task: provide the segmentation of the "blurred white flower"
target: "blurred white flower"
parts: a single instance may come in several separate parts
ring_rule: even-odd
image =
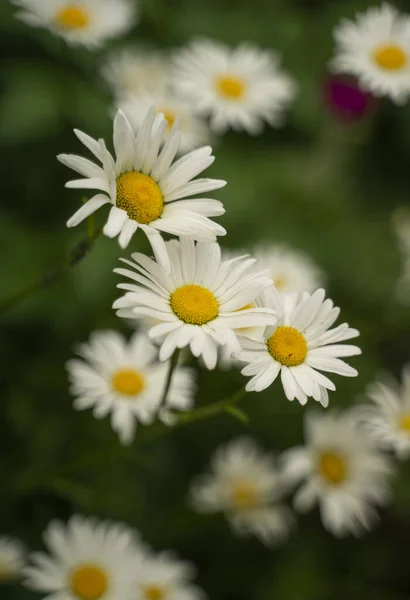
[[[111,413],[111,424],[123,444],[130,444],[134,440],[137,423],[150,424],[156,417],[164,390],[169,368],[169,364],[158,362],[156,349],[144,334],[134,333],[129,342],[117,331],[106,330],[93,332],[88,343],[79,345],[78,353],[84,360],[74,359],[67,362],[67,368],[71,384],[70,391],[76,398],[74,402],[74,409],[81,410],[93,407],[93,413],[96,418],[102,418]],[[164,422],[170,423],[170,409],[188,410],[192,407],[195,390],[194,371],[186,367],[177,367],[173,374],[166,404],[160,411],[159,416]]]
[[[196,572],[194,566],[190,562],[182,561],[169,552],[164,552],[157,554],[145,554],[136,564],[134,575],[134,600],[203,600],[205,597],[204,593],[191,582]]]
[[[153,93],[164,88],[168,82],[170,65],[168,59],[160,52],[141,47],[128,47],[111,54],[103,65],[102,70],[102,75],[109,86],[115,98],[123,98],[129,94],[133,95],[137,95],[141,93]],[[147,110],[143,112],[146,114]]]
[[[167,271],[170,265],[161,232],[187,237],[201,241],[216,241],[216,236],[226,234],[225,229],[208,218],[225,213],[222,203],[212,199],[204,198],[192,200],[191,196],[221,188],[227,183],[222,179],[193,179],[214,162],[211,147],[206,146],[183,156],[172,164],[179,148],[181,136],[177,128],[173,128],[161,150],[167,125],[162,115],[155,115],[155,108],[151,107],[136,135],[125,114],[119,110],[114,120],[113,133],[116,161],[108,151],[102,139],[98,141],[75,129],[76,135],[101,163],[102,167],[84,158],[74,155],[58,155],[59,161],[81,174],[86,178],[67,182],[66,187],[78,189],[95,189],[101,191],[81,207],[67,222],[68,227],[75,227],[104,204],[112,204],[109,217],[103,231],[107,237],[118,237],[121,248],[126,248],[137,229],[141,229],[147,236],[157,259]]]
[[[8,582],[20,578],[22,570],[26,563],[26,554],[24,546],[20,541],[4,536],[0,536],[0,584]]]
[[[273,311],[260,308],[239,309],[253,302],[266,286],[272,285],[270,280],[252,269],[255,260],[242,258],[221,262],[221,250],[217,243],[196,243],[186,238],[168,241],[165,247],[170,265],[169,273],[147,256],[137,253],[132,255],[133,261],[123,260],[132,269],[115,269],[116,272],[137,283],[122,284],[118,285],[127,292],[113,304],[119,317],[139,319],[154,318],[159,323],[148,330],[149,336],[161,344],[159,360],[168,360],[177,348],[189,347],[195,357],[201,356],[207,368],[212,370],[217,364],[217,346],[226,345],[231,352],[238,352],[240,348],[235,332],[240,327],[264,326],[275,323]]]
[[[377,512],[373,505],[383,505],[389,500],[391,467],[389,459],[377,447],[373,441],[359,425],[353,410],[340,413],[332,412],[307,414],[305,420],[305,446],[289,449],[280,458],[286,480],[290,483],[302,483],[294,499],[294,507],[301,512],[309,511],[318,502],[324,527],[339,537],[351,533],[358,535],[365,529],[369,529],[377,519]]]
[[[243,535],[252,534],[268,545],[286,539],[293,521],[291,511],[280,502],[285,492],[285,487],[272,455],[263,453],[251,438],[239,438],[231,441],[226,445],[217,449],[211,461],[211,472],[195,479],[190,492],[190,502],[196,511],[204,513],[223,512],[235,532]]]
[[[25,586],[43,593],[45,600],[135,600],[134,579],[134,564],[139,553],[144,551],[135,535],[124,526],[106,521],[100,521],[75,515],[65,524],[59,521],[51,521],[44,534],[44,541],[49,553],[37,552],[30,555],[32,566],[24,568]]]
[[[179,152],[182,153],[192,150],[210,141],[209,129],[204,120],[193,112],[192,107],[188,102],[170,92],[168,87],[152,92],[142,92],[136,95],[130,95],[117,101],[117,107],[123,110],[133,127],[137,131],[141,125],[144,116],[151,106],[155,105],[157,113],[162,114],[168,124],[165,134],[165,140],[170,133],[175,121],[178,121],[178,128],[181,136]]]
[[[137,18],[137,8],[138,4],[136,0],[11,0],[16,6],[22,9],[16,16],[27,24],[34,27],[46,27],[52,32],[64,38],[68,43],[82,45],[92,48],[100,46],[109,39],[118,37],[124,34],[136,24]]]
[[[401,385],[392,377],[387,377],[382,381],[375,381],[367,387],[366,394],[373,404],[364,404],[356,407],[356,413],[363,425],[381,447],[387,450],[393,450],[399,459],[407,459],[410,455],[410,363],[403,368]]]
[[[276,311],[278,321],[276,327],[266,327],[263,341],[241,338],[242,350],[237,357],[248,364],[242,369],[242,374],[253,377],[246,386],[247,391],[259,392],[270,386],[280,373],[286,397],[290,400],[297,399],[302,405],[306,404],[308,397],[312,397],[324,406],[328,405],[328,390],[335,390],[335,385],[318,370],[350,377],[357,375],[357,371],[338,358],[360,354],[361,350],[356,346],[338,343],[358,336],[359,332],[344,323],[333,329],[329,329],[339,316],[340,310],[330,299],[325,299],[325,291],[321,288],[311,295],[310,293],[281,295],[272,287],[263,294],[263,298],[258,300],[258,304]]]
[[[271,245],[268,244],[255,247],[251,253],[256,259],[258,267],[267,269],[278,292],[282,294],[292,292],[307,292],[312,293],[322,286],[324,281],[324,272],[318,267],[317,267],[308,255],[304,253],[284,245],[275,244]]]
[[[398,12],[396,8],[387,3],[383,3],[380,7],[371,7],[367,11],[358,14],[355,21],[344,20],[335,28],[334,35],[336,46],[335,55],[329,66],[335,71],[350,74],[357,77],[362,87],[377,96],[388,96],[398,104],[402,104],[408,100],[410,93],[410,16]]]
[[[259,134],[263,128],[264,120],[272,126],[282,125],[284,118],[284,112],[295,96],[296,88],[295,82],[287,75],[280,71],[277,54],[244,43],[233,49],[219,42],[203,39],[194,41],[177,53],[174,58],[173,82],[177,92],[192,103],[193,107],[199,114],[211,116],[211,128],[218,133],[222,133],[229,129],[244,130],[252,134]]]

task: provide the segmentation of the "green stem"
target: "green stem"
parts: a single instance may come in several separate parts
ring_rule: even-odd
[[[177,366],[181,350],[180,349],[176,349],[171,357],[170,364],[165,385],[164,390],[161,401],[159,407],[160,409],[166,405],[167,398],[172,381],[173,374]]]
[[[50,286],[63,277],[69,270],[77,265],[88,253],[101,233],[101,230],[93,230],[72,249],[62,264],[52,269],[37,281],[29,285],[18,292],[0,302],[0,314],[18,305],[34,293]]]

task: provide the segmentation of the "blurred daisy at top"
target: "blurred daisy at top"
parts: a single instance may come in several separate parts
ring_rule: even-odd
[[[267,244],[256,247],[251,254],[256,258],[258,267],[267,270],[276,288],[279,293],[300,292],[313,292],[323,285],[324,279],[324,273],[312,260],[307,254],[283,245],[269,245]]]
[[[392,468],[388,457],[381,452],[372,440],[360,426],[353,410],[341,413],[333,412],[307,414],[305,418],[305,437],[306,445],[289,449],[283,453],[280,459],[287,482],[302,485],[294,497],[294,507],[301,512],[309,511],[318,502],[323,525],[336,536],[341,537],[351,533],[358,535],[365,529],[370,529],[378,517],[375,505],[383,505],[388,501],[390,494],[390,479]]]
[[[56,520],[50,522],[42,537],[49,553],[37,552],[30,554],[31,565],[24,569],[26,587],[42,593],[43,600],[134,600],[135,596],[133,572],[136,560],[140,552],[145,552],[134,534],[123,525],[75,515],[66,524]]]
[[[7,583],[21,577],[22,570],[26,563],[26,553],[23,544],[17,540],[4,536],[0,536],[0,585],[3,583]]]
[[[147,553],[141,557],[136,564],[134,572],[134,593],[133,600],[205,600],[205,595],[201,589],[194,585],[192,581],[196,573],[195,567],[189,562],[180,560],[172,552],[162,552],[157,554]]]
[[[133,261],[122,259],[129,268],[118,268],[114,271],[131,281],[117,285],[126,293],[113,303],[119,317],[130,319],[154,319],[158,323],[148,329],[149,337],[161,344],[159,356],[161,361],[168,360],[176,349],[189,348],[195,357],[201,357],[207,368],[212,369],[216,367],[218,347],[226,345],[230,352],[239,352],[240,346],[234,330],[242,327],[265,326],[276,323],[273,310],[255,307],[247,308],[271,282],[263,272],[253,270],[254,259],[242,257],[228,261],[221,260],[220,246],[216,243],[197,243],[182,237],[180,241],[172,240],[166,243],[166,250],[171,267],[169,274],[153,260],[140,253],[133,253]]]
[[[136,95],[129,95],[117,102],[117,108],[122,109],[136,132],[142,124],[143,117],[152,105],[156,106],[157,114],[161,114],[165,118],[168,123],[164,138],[165,140],[170,135],[173,125],[177,121],[180,134],[180,142],[179,153],[187,152],[209,142],[210,140],[209,129],[205,121],[193,112],[192,107],[189,102],[175,95],[167,85],[153,92],[142,92]]]
[[[129,342],[117,331],[107,330],[93,332],[88,343],[81,344],[78,349],[81,359],[73,359],[67,362],[67,368],[71,385],[69,390],[75,397],[74,408],[78,410],[93,408],[93,415],[100,420],[111,413],[111,425],[119,436],[122,444],[130,444],[134,440],[137,423],[151,424],[159,411],[159,417],[166,423],[173,422],[169,410],[174,409],[186,411],[192,407],[195,390],[194,371],[186,367],[178,366],[174,371],[164,407],[160,407],[166,383],[169,367],[167,363],[157,361],[158,351],[144,334],[134,333]]]
[[[252,134],[258,134],[262,131],[264,121],[273,126],[281,126],[284,120],[284,113],[294,98],[296,91],[296,85],[293,79],[280,70],[279,59],[274,52],[263,50],[249,44],[242,44],[233,49],[221,43],[205,39],[192,42],[185,48],[176,53],[174,57],[173,82],[177,92],[192,103],[193,108],[198,114],[210,116],[210,127],[217,133],[224,133],[227,129],[244,130]]]
[[[103,233],[110,238],[119,236],[119,245],[125,249],[136,231],[140,229],[147,235],[156,258],[168,271],[170,267],[162,233],[188,237],[202,242],[215,241],[217,236],[226,234],[226,230],[208,217],[220,216],[225,212],[221,202],[208,198],[191,199],[191,197],[221,188],[227,183],[222,180],[205,178],[193,179],[214,162],[211,146],[205,146],[190,153],[173,162],[180,146],[181,134],[175,125],[164,143],[164,138],[168,124],[161,114],[155,115],[155,107],[151,107],[136,134],[123,111],[118,111],[113,123],[113,137],[116,161],[107,149],[103,140],[98,141],[75,129],[76,135],[103,166],[76,155],[59,155],[58,160],[86,178],[67,182],[66,187],[77,189],[94,189],[99,192],[85,203],[67,222],[68,227],[76,226],[106,203],[112,206]]]
[[[372,403],[356,406],[357,413],[363,425],[381,447],[386,450],[393,450],[399,459],[407,459],[410,455],[410,363],[403,368],[401,385],[392,376],[385,377],[380,381],[373,382],[367,387],[366,394]]]
[[[52,32],[64,38],[68,43],[87,46],[91,48],[100,46],[110,39],[122,36],[137,23],[137,10],[138,2],[134,0],[11,0],[13,4],[22,9],[15,15],[29,26],[47,28]]]
[[[325,292],[322,288],[312,293],[279,295],[273,286],[257,302],[263,306],[275,310],[278,319],[275,327],[267,326],[262,340],[252,340],[246,337],[241,338],[242,351],[238,354],[238,358],[247,364],[242,370],[242,374],[251,378],[246,387],[247,391],[259,392],[270,386],[280,374],[282,383],[286,397],[290,400],[297,399],[303,406],[311,396],[326,407],[329,401],[328,390],[336,390],[334,383],[320,371],[329,372],[350,377],[355,376],[359,373],[340,358],[361,354],[361,350],[356,346],[339,343],[358,336],[359,332],[345,323],[330,329],[338,317],[341,310],[329,299],[325,299]]]
[[[264,453],[251,438],[239,438],[231,441],[226,445],[217,449],[211,461],[211,473],[195,478],[190,493],[190,502],[195,510],[202,513],[224,512],[234,531],[241,535],[252,534],[268,545],[286,539],[293,521],[291,511],[280,502],[286,490],[273,456]]]
[[[110,55],[106,60],[101,70],[103,77],[107,83],[113,95],[116,99],[125,97],[129,95],[137,95],[144,92],[151,93],[158,89],[162,89],[169,79],[170,62],[161,52],[152,50],[148,48],[135,46],[136,47],[127,47],[121,50],[117,50]],[[149,107],[146,108],[145,115]]]
[[[399,13],[396,8],[387,3],[383,3],[380,7],[371,7],[364,12],[358,14],[355,21],[344,20],[335,28],[334,35],[336,46],[334,57],[330,64],[332,70],[353,75],[358,78],[360,85],[377,96],[388,96],[399,105],[406,102],[410,94],[410,15]]]

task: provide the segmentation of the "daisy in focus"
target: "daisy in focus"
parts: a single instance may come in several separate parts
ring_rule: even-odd
[[[153,260],[140,253],[134,253],[131,261],[122,259],[130,268],[119,268],[114,271],[132,282],[117,285],[127,292],[113,304],[118,316],[133,319],[155,319],[158,323],[148,330],[149,337],[161,345],[159,356],[161,361],[168,360],[176,349],[188,347],[196,358],[201,356],[207,368],[212,370],[217,365],[217,347],[226,345],[231,353],[240,351],[240,347],[235,332],[236,328],[273,325],[275,321],[274,310],[262,308],[242,308],[254,302],[256,297],[272,283],[264,274],[253,269],[254,259],[242,257],[228,261],[221,260],[221,251],[218,243],[197,243],[182,237],[180,241],[172,240],[166,243],[166,250],[170,267],[169,273]]]
[[[377,518],[377,512],[374,505],[384,505],[389,498],[391,467],[389,459],[380,451],[369,436],[362,429],[353,411],[346,411],[342,413],[330,412],[308,414],[305,419],[305,446],[292,448],[284,453],[280,458],[284,471],[284,475],[288,483],[302,484],[294,499],[295,509],[301,512],[309,511],[315,504],[319,504],[321,517],[324,527],[340,538],[350,533],[358,535],[365,529],[370,529]]]
[[[225,229],[208,218],[221,215],[225,212],[221,202],[207,198],[191,199],[195,195],[209,192],[223,187],[227,182],[217,179],[193,179],[213,163],[212,148],[207,146],[196,150],[173,162],[179,148],[181,135],[175,126],[164,143],[164,137],[168,124],[162,115],[155,115],[155,108],[151,107],[136,135],[124,112],[118,111],[114,121],[113,133],[116,161],[110,154],[102,140],[97,141],[82,132],[75,130],[77,137],[95,156],[102,166],[81,157],[73,155],[58,155],[60,161],[86,178],[67,182],[66,187],[77,189],[95,189],[99,192],[84,204],[67,222],[68,227],[75,227],[104,204],[112,204],[108,220],[103,230],[105,235],[112,238],[118,236],[120,247],[125,248],[139,228],[147,235],[157,260],[162,263],[165,269],[169,269],[168,256],[161,233],[187,237],[200,241],[215,241],[217,236],[226,234]]]
[[[174,60],[175,66],[173,76],[176,92],[191,102],[195,111],[202,115],[210,115],[210,127],[217,133],[224,133],[227,129],[244,130],[251,134],[258,134],[262,131],[264,120],[273,127],[283,124],[285,110],[292,101],[296,92],[296,83],[280,70],[278,57],[275,53],[261,50],[248,44],[242,44],[234,49],[218,42],[204,39],[194,41],[175,55]]]
[[[410,456],[410,363],[403,368],[401,385],[392,377],[382,381],[376,381],[368,386],[366,393],[372,404],[358,405],[357,414],[363,425],[381,447],[386,450],[393,450],[398,458],[405,459]]]
[[[282,294],[292,292],[307,292],[312,293],[322,286],[324,281],[324,272],[318,267],[317,267],[308,255],[283,245],[267,245],[256,247],[251,255],[256,258],[258,267],[265,269],[268,271],[271,278],[277,291]]]
[[[169,367],[167,363],[160,363],[157,359],[158,351],[144,334],[135,333],[128,342],[121,334],[115,331],[107,330],[93,332],[88,343],[81,344],[77,350],[82,359],[71,359],[66,365],[71,385],[70,391],[75,397],[74,408],[78,410],[93,408],[93,415],[99,419],[111,414],[111,425],[124,445],[130,444],[134,440],[137,423],[149,424],[153,422],[159,410],[165,388]],[[194,371],[186,367],[177,367],[173,373],[171,384],[166,400],[166,405],[159,411],[159,418],[166,423],[172,422],[170,411],[174,409],[185,411],[191,408],[194,400],[195,386]]]
[[[18,541],[8,537],[0,536],[0,585],[16,579],[20,578],[22,570],[26,563],[26,554],[24,546]]]
[[[345,363],[341,358],[361,354],[361,350],[356,346],[339,343],[358,336],[359,332],[344,323],[329,330],[339,316],[340,310],[330,299],[325,299],[325,291],[320,289],[313,293],[279,295],[273,287],[264,294],[263,305],[276,311],[278,320],[276,326],[266,328],[263,341],[241,338],[242,350],[237,357],[248,364],[241,370],[243,375],[252,377],[245,390],[259,392],[270,386],[280,373],[285,395],[290,400],[297,399],[302,405],[306,404],[308,397],[312,397],[326,407],[329,401],[328,390],[336,390],[334,383],[319,371],[324,371],[351,377],[358,375],[357,371]]]
[[[358,14],[355,21],[343,20],[341,24],[336,27],[334,34],[336,45],[335,55],[331,63],[332,70],[356,76],[364,89],[370,91],[376,96],[388,96],[398,104],[403,104],[408,100],[410,93],[410,16],[398,12],[394,7],[387,3],[383,3],[380,7],[373,7],[362,13]]]
[[[15,16],[32,27],[45,27],[55,34],[62,37],[70,44],[81,45],[91,48],[100,46],[110,39],[119,37],[131,29],[137,22],[136,0],[16,0],[12,0],[13,4],[22,9]]]
[[[134,586],[134,564],[139,553],[142,552],[134,535],[123,525],[73,515],[66,525],[59,521],[51,521],[43,536],[48,553],[36,552],[30,555],[31,565],[24,569],[26,587],[44,593],[44,600],[133,600],[135,596]]]
[[[173,124],[178,120],[178,127],[181,137],[180,142],[179,153],[183,153],[194,149],[208,142],[210,137],[208,128],[204,120],[200,117],[193,113],[191,105],[185,100],[175,95],[166,87],[153,92],[143,92],[137,95],[131,95],[122,99],[117,103],[117,107],[123,111],[134,128],[137,132],[142,122],[142,116],[146,114],[150,107],[154,105],[156,106],[157,113],[162,115],[166,120],[168,124],[165,134],[165,140],[171,132]]]
[[[147,553],[137,563],[134,573],[134,600],[203,600],[205,597],[204,593],[192,583],[196,571],[194,567],[191,563],[180,560],[170,552],[163,552],[155,555]]]
[[[268,545],[285,540],[293,523],[291,511],[280,502],[285,490],[281,475],[276,466],[273,456],[263,453],[251,438],[239,438],[231,441],[225,446],[218,449],[211,461],[211,472],[196,479],[191,487],[190,502],[195,510],[202,513],[224,512],[234,531],[241,535],[252,534]]]
[[[154,93],[156,90],[161,89],[166,85],[169,75],[169,62],[160,52],[141,47],[129,47],[111,54],[105,63],[102,68],[102,75],[110,88],[115,98],[123,98],[129,95],[137,95],[143,93]],[[148,106],[144,112],[144,115],[150,107]]]

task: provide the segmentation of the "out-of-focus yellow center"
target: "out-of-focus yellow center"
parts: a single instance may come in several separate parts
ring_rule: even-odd
[[[82,29],[86,27],[89,23],[90,19],[88,12],[81,6],[76,4],[71,4],[59,10],[56,17],[56,21],[59,26],[69,30]]]
[[[287,286],[288,280],[284,275],[279,275],[273,278],[273,283],[276,289],[278,290],[282,290]]]
[[[248,481],[240,481],[234,484],[232,491],[232,498],[235,508],[240,509],[247,509],[252,508],[258,505],[260,500],[260,495],[258,490],[252,482]]]
[[[146,600],[161,600],[165,597],[165,593],[164,589],[158,586],[154,585],[149,585],[144,588],[144,595]]]
[[[330,484],[336,486],[341,484],[346,478],[346,474],[347,470],[346,466],[346,462],[344,458],[338,454],[333,452],[324,452],[319,456],[318,469],[323,478]]]
[[[287,326],[279,326],[267,341],[267,348],[272,357],[280,363],[288,367],[293,367],[303,363],[307,354],[307,343],[304,336],[295,328]]]
[[[403,49],[399,46],[394,44],[383,44],[375,49],[373,54],[376,64],[383,69],[393,71],[401,69],[407,64],[408,59],[407,55]]]
[[[116,206],[121,209],[127,212],[128,217],[133,220],[146,225],[160,217],[163,211],[163,196],[160,188],[156,182],[149,176],[139,172],[133,171],[120,175],[117,180],[116,193]]]
[[[410,434],[410,413],[408,413],[402,415],[399,420],[399,428],[405,432]]]
[[[166,110],[161,109],[157,109],[157,114],[163,114],[164,117],[168,124],[168,125],[167,129],[170,130],[174,124],[176,117],[176,116],[172,111],[165,109]]]
[[[213,293],[204,287],[194,284],[189,284],[181,287],[174,291],[171,295],[170,304],[173,311],[183,322],[195,325],[203,325],[213,320],[218,316],[219,308],[219,304]]]
[[[125,395],[134,396],[138,394],[143,390],[144,386],[144,379],[141,373],[136,370],[130,369],[121,369],[114,373],[112,377],[112,386],[114,390],[120,393]]]
[[[70,583],[71,590],[75,596],[81,600],[99,600],[104,595],[108,588],[109,583],[107,574],[98,566],[91,564],[77,567],[71,574]]]
[[[236,76],[224,75],[220,75],[217,79],[216,86],[218,91],[220,95],[231,100],[240,100],[244,95],[246,87],[244,81],[240,78]]]
[[[0,582],[4,582],[9,581],[15,578],[16,574],[10,567],[6,562],[1,562],[0,560]]]

